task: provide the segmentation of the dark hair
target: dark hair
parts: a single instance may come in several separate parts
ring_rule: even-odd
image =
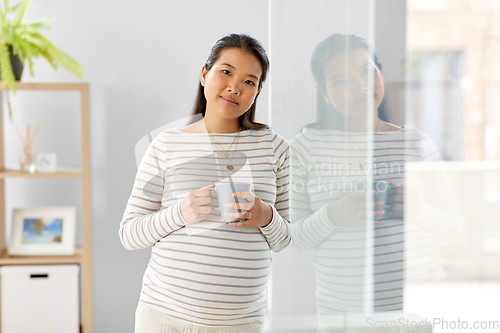
[[[204,66],[207,71],[211,70],[212,66],[219,58],[222,51],[227,48],[238,48],[255,56],[262,66],[262,73],[258,85],[259,91],[262,87],[262,85],[266,78],[269,66],[269,60],[263,47],[257,40],[245,34],[229,34],[219,39],[213,47],[209,56]],[[244,114],[239,117],[239,123],[243,130],[254,129],[263,129],[268,128],[268,126],[254,121],[256,109],[256,103],[259,92],[256,97],[254,102],[248,110]],[[193,122],[196,115],[201,114],[205,117],[206,105],[207,102],[204,93],[204,88],[199,81],[198,91],[193,109],[191,123]]]
[[[313,76],[318,88],[325,88],[325,69],[328,62],[334,56],[340,53],[356,49],[366,50],[369,55],[373,57],[372,59],[379,70],[383,69],[377,58],[373,49],[364,38],[353,34],[333,34],[318,44],[313,52],[311,60],[311,69]],[[306,127],[339,129],[344,119],[341,113],[337,111],[334,107],[326,102],[320,92],[317,91],[316,101],[317,103],[317,122]],[[381,103],[377,109],[378,116],[381,120],[388,121],[389,112],[385,97],[385,95]]]

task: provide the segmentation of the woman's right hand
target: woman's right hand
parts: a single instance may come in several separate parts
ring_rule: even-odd
[[[366,225],[367,219],[372,220],[376,223],[378,222],[377,217],[382,215],[386,212],[383,210],[366,210],[366,200],[368,197],[372,197],[377,194],[377,191],[360,191],[362,192],[357,192],[347,195],[336,201],[329,203],[327,207],[327,214],[330,221],[337,226],[355,226]],[[386,203],[382,201],[374,201],[372,206],[377,207],[382,206]]]
[[[183,199],[180,204],[180,211],[182,216],[187,224],[193,224],[205,219],[209,216],[212,211],[212,207],[208,206],[211,202],[210,192],[209,188],[212,188],[216,185],[211,184],[200,189],[189,192]]]

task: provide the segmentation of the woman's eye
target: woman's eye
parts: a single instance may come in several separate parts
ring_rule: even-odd
[[[246,80],[245,82],[250,85],[253,86],[255,86],[255,83],[254,82],[250,80]]]
[[[342,85],[347,83],[347,81],[343,80],[338,80],[334,82],[333,85],[336,86]]]
[[[375,71],[372,69],[368,69],[363,73],[368,74],[372,73]]]
[[[221,70],[221,72],[227,75],[230,75],[231,74],[229,70],[225,69]]]

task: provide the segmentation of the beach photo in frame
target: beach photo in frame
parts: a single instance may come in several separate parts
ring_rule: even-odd
[[[37,207],[35,208],[15,208],[13,211],[13,224],[11,230],[11,234],[10,243],[8,251],[10,255],[73,255],[75,250],[76,207]]]

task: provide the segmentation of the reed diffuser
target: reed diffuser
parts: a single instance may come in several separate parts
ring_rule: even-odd
[[[32,130],[30,125],[28,123],[25,134],[23,134],[17,125],[14,125],[17,133],[20,139],[23,146],[23,152],[19,156],[20,170],[24,172],[34,173],[36,170],[36,160],[32,149],[32,145],[35,138],[39,128],[39,124]]]

